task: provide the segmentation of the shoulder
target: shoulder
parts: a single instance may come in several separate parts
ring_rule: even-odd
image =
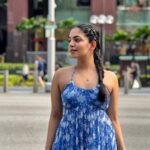
[[[68,66],[70,67],[64,67],[60,68],[57,70],[56,71],[54,76],[60,77],[67,74],[72,72],[73,68],[73,66]]]
[[[104,70],[104,76],[107,76],[112,78],[115,79],[117,78],[116,74],[113,72],[108,70]]]
[[[104,83],[109,90],[111,94],[112,91],[114,87],[115,89],[116,84],[118,84],[118,80],[116,74],[114,72],[106,70],[104,70]]]
[[[70,81],[73,71],[74,67],[72,66],[68,66],[70,67],[65,67],[58,69],[55,73],[53,80],[56,82],[58,82],[56,83],[60,86],[59,87],[61,91],[65,85]]]

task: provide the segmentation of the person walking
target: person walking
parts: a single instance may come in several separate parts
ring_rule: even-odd
[[[73,58],[77,59],[77,64],[69,67],[58,69],[55,73],[52,83],[52,89],[51,93],[52,107],[48,128],[45,150],[124,150],[125,146],[123,136],[120,125],[118,117],[118,81],[115,74],[109,71],[103,69],[101,48],[99,42],[99,35],[95,28],[89,24],[80,24],[82,25],[77,25],[72,28],[69,34],[69,44],[68,49],[71,54]]]
[[[37,68],[36,68],[38,72],[38,79],[41,86],[43,89],[45,87],[45,83],[44,78],[46,74],[46,68],[47,70],[46,63],[45,59],[41,56],[36,56],[36,60],[35,65],[36,63]]]
[[[131,71],[130,71],[132,78],[132,88],[141,88],[140,74],[141,70],[140,72],[140,67],[138,63],[133,61],[132,63],[131,61]]]
[[[29,77],[29,66],[26,64],[24,64],[22,68],[22,74],[24,81],[27,81]]]

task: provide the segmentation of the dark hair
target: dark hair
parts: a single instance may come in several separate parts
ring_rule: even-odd
[[[104,74],[103,65],[103,61],[102,50],[100,42],[100,36],[98,31],[96,31],[95,27],[93,25],[89,24],[81,24],[79,25],[74,26],[71,28],[77,28],[81,29],[81,30],[86,36],[89,40],[89,42],[96,41],[96,47],[94,51],[94,61],[98,75],[98,81],[100,85],[100,87],[99,98],[101,102],[104,102],[106,97],[106,89],[104,84],[103,83]]]

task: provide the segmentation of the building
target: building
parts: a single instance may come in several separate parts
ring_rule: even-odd
[[[6,44],[7,39],[6,35],[7,35],[6,31],[8,31],[6,29],[7,25],[6,24],[7,22],[6,17],[7,19],[6,14],[7,16],[6,3],[4,1],[0,1],[0,55],[5,54],[6,50],[6,48],[7,42]]]
[[[118,28],[122,28],[127,30],[131,30],[142,25],[150,25],[150,4],[149,0],[108,0],[56,0],[56,21],[60,21],[69,17],[73,17],[80,22],[89,22],[90,17],[92,14],[97,15],[103,14],[106,15],[110,15],[114,16],[114,20],[113,24],[109,25],[105,24],[104,27],[106,34],[111,34]],[[34,38],[30,38],[34,36],[28,32],[17,32],[15,28],[18,23],[23,19],[21,18],[26,18],[34,16],[38,17],[39,16],[47,16],[48,8],[48,0],[3,0],[0,4],[0,18],[2,22],[0,20],[0,33],[3,32],[3,41],[7,36],[7,45],[5,42],[4,46],[3,51],[1,49],[1,53],[6,53],[6,57],[7,61],[12,62],[20,62],[27,61],[27,54],[33,53],[35,48],[33,46],[35,42],[39,42],[43,43],[43,47],[41,51],[46,51],[46,39],[43,31],[41,39]],[[105,55],[107,59],[110,59],[112,55],[114,55],[118,52],[113,48],[111,43],[106,42],[106,48],[107,50]],[[57,42],[57,47],[63,47],[65,43]],[[100,25],[97,26],[100,28]]]

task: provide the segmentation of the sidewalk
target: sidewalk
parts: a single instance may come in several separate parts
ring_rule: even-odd
[[[27,94],[33,93],[33,87],[20,86],[16,86],[14,87],[10,87],[8,88],[8,92],[6,93],[17,93],[15,94],[24,93],[29,93]],[[44,94],[45,93],[45,89],[44,89],[40,87],[38,89],[38,93],[43,93]],[[3,92],[3,88],[1,85],[0,87],[0,93],[5,93]]]

